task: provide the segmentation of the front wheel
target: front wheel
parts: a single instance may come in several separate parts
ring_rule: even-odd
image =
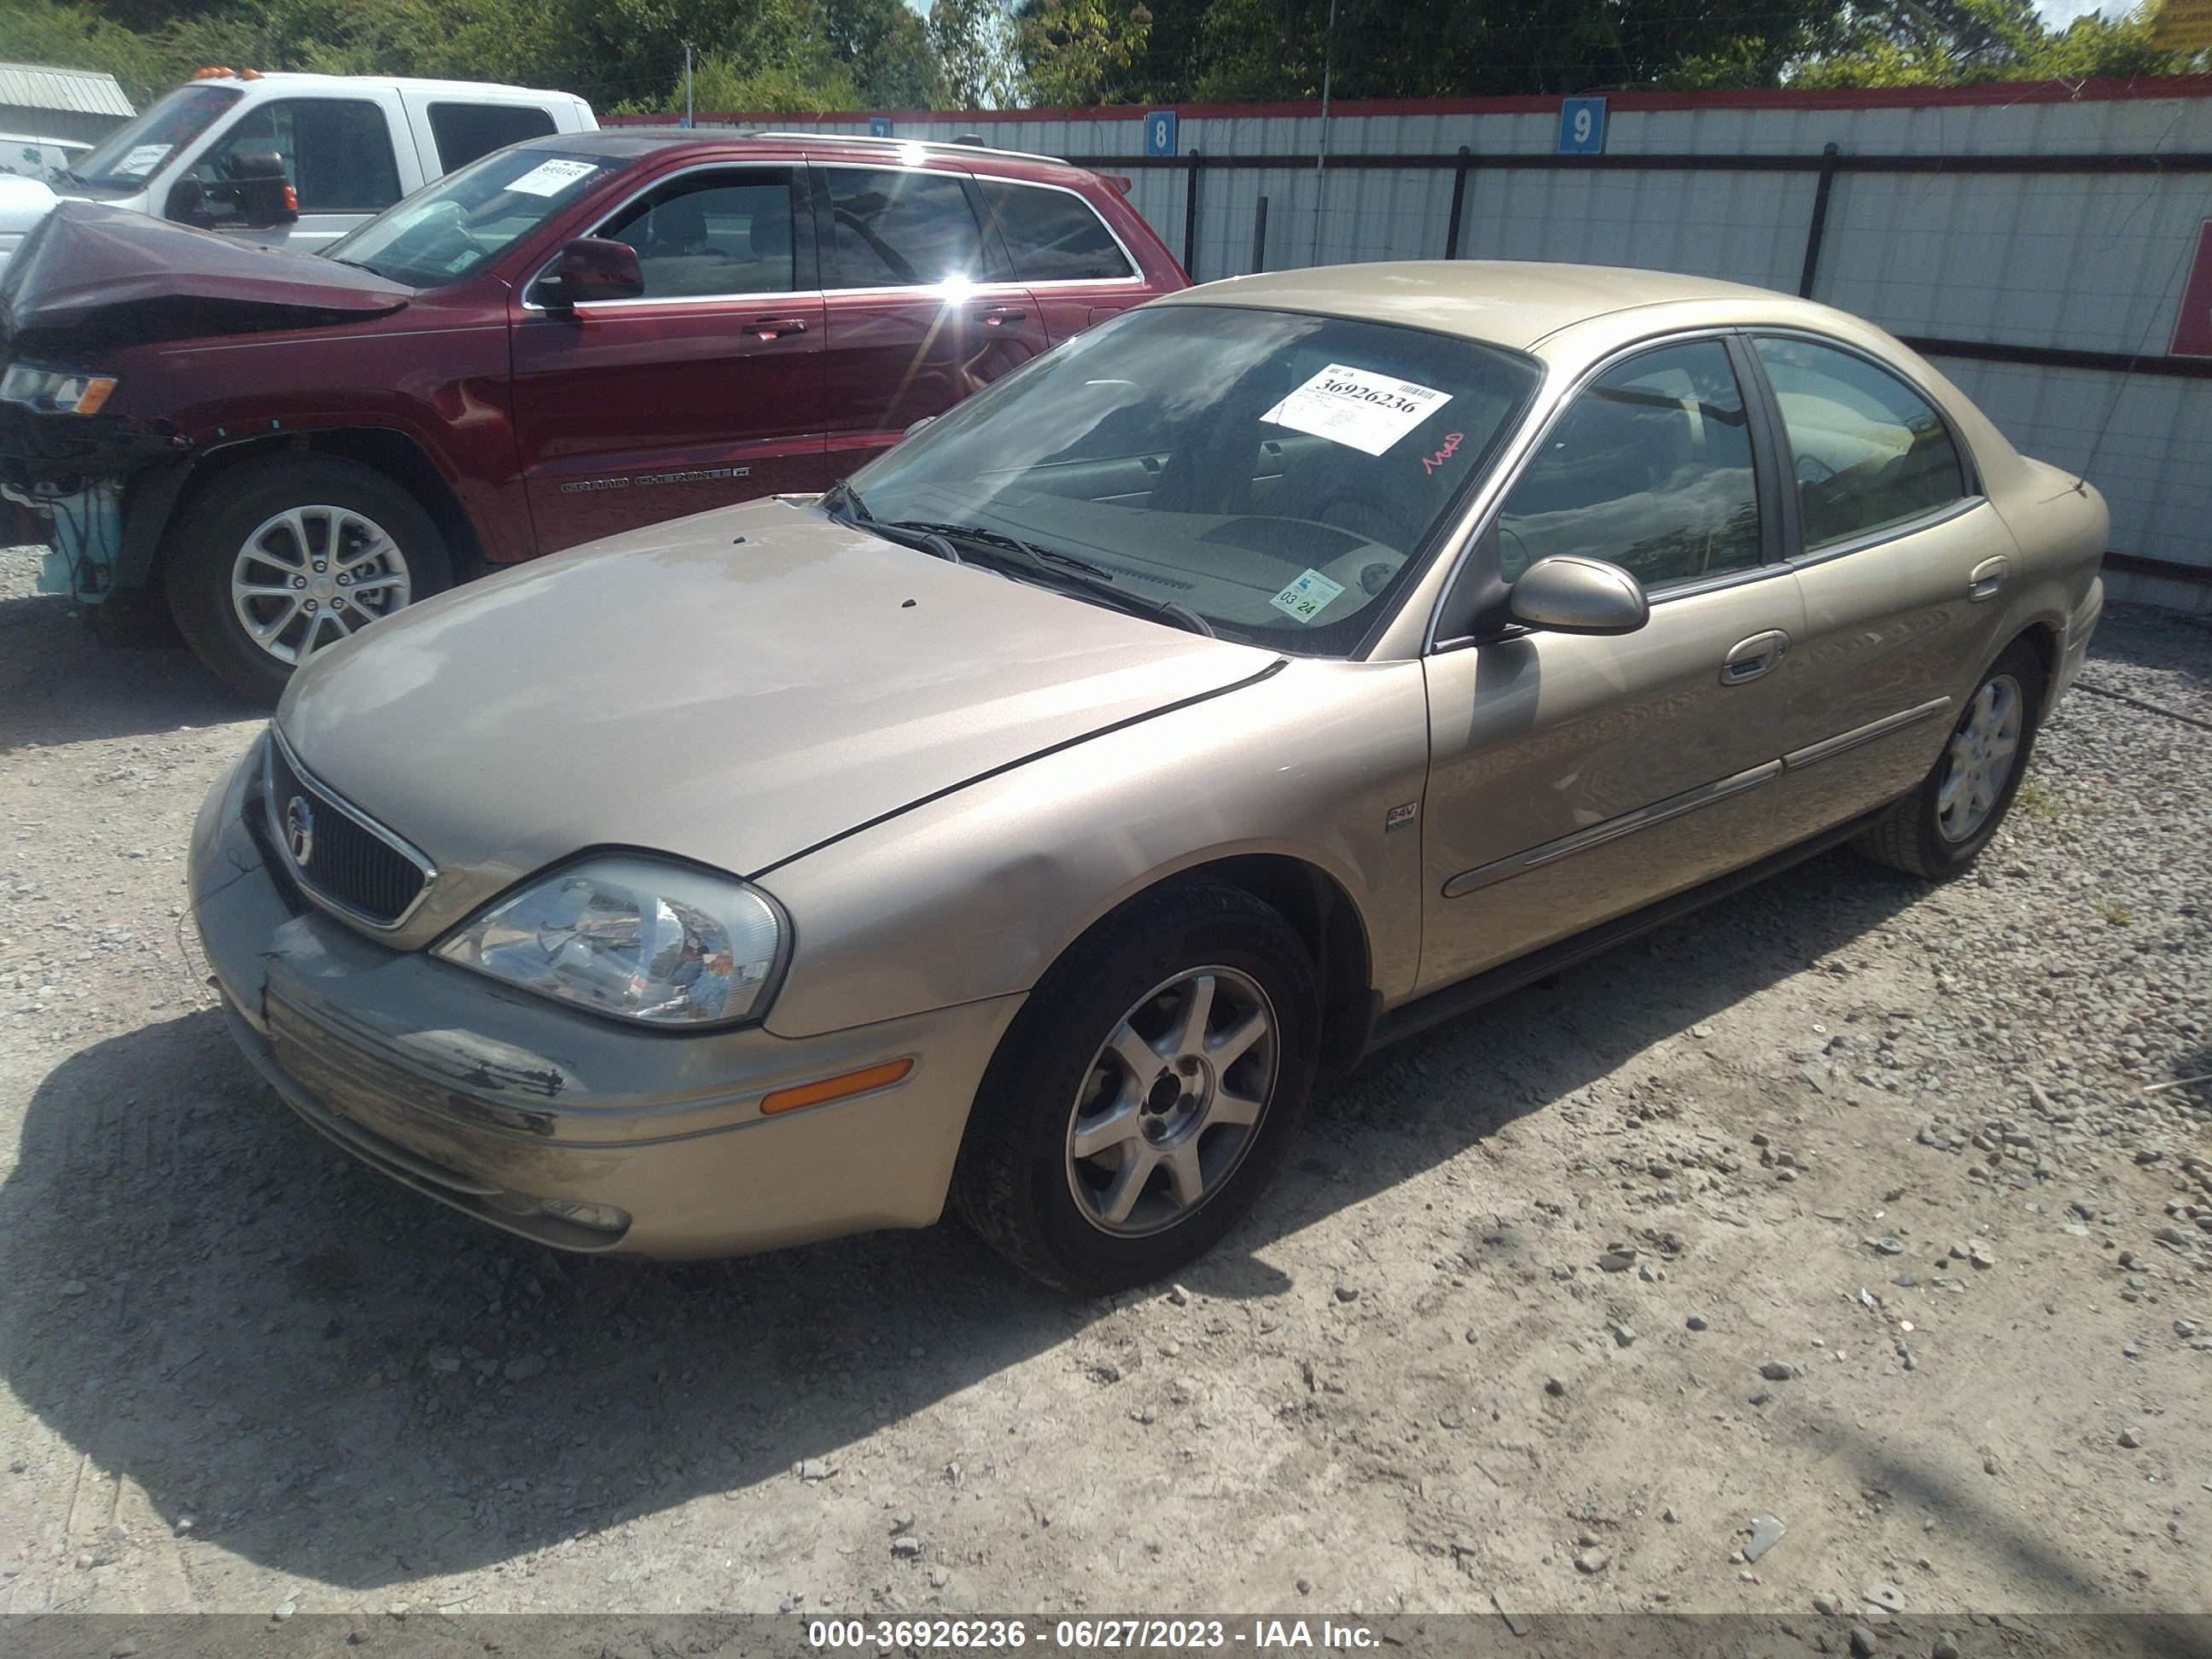
[[[232,687],[261,700],[276,697],[295,669],[319,651],[451,584],[450,562],[444,538],[428,511],[386,475],[343,458],[288,453],[245,463],[218,478],[191,505],[166,575],[172,612],[187,644]]]
[[[1924,878],[1942,879],[1964,872],[1993,837],[2010,807],[2029,761],[2041,713],[2039,689],[2045,682],[2042,660],[2032,647],[2021,641],[2007,648],[1970,696],[1931,772],[1914,791],[1893,804],[1857,842],[1863,851],[1879,862]]]
[[[1321,1006],[1314,972],[1302,941],[1278,912],[1239,890],[1194,883],[1144,895],[1100,922],[1042,978],[994,1057],[979,1091],[955,1176],[954,1204],[973,1228],[1020,1268],[1060,1289],[1097,1294],[1163,1277],[1212,1246],[1248,1207],[1281,1160],[1312,1086]]]

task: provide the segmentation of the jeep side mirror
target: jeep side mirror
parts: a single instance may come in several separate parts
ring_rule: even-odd
[[[574,240],[562,247],[551,274],[538,285],[548,308],[568,310],[581,303],[641,298],[645,295],[645,283],[637,252],[630,245],[610,239],[588,237]]]

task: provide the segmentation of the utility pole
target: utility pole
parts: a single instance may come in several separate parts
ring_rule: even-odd
[[[693,90],[693,55],[691,45],[687,41],[684,46],[684,114],[683,125],[688,131],[694,124]]]
[[[1324,76],[1322,100],[1320,141],[1317,148],[1313,237],[1315,264],[1320,264],[1322,212],[1322,191],[1328,143],[1330,104],[1333,75],[1334,34],[1337,12],[1337,0],[1330,0],[1324,51]]]

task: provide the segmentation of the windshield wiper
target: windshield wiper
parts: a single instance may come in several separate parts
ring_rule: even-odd
[[[902,523],[889,523],[878,520],[867,511],[859,495],[841,479],[823,498],[826,510],[837,519],[902,545],[930,553],[957,566],[968,562],[957,549],[945,536],[925,526]],[[841,511],[839,507],[826,505],[833,496],[841,498],[842,506],[850,511]]]
[[[985,526],[900,520],[890,527],[969,541],[997,553],[1013,553],[1033,569],[1069,578],[1109,603],[1127,610],[1167,619],[1207,637],[1216,637],[1215,630],[1205,618],[1178,601],[1158,599],[1121,588],[1112,573],[1076,556],[1039,545]]]

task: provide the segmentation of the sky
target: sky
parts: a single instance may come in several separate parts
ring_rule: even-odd
[[[2055,27],[2063,27],[2078,17],[2100,9],[2106,9],[2117,16],[2127,9],[2124,0],[2107,5],[2101,0],[2039,0],[2037,9],[2046,23]]]

